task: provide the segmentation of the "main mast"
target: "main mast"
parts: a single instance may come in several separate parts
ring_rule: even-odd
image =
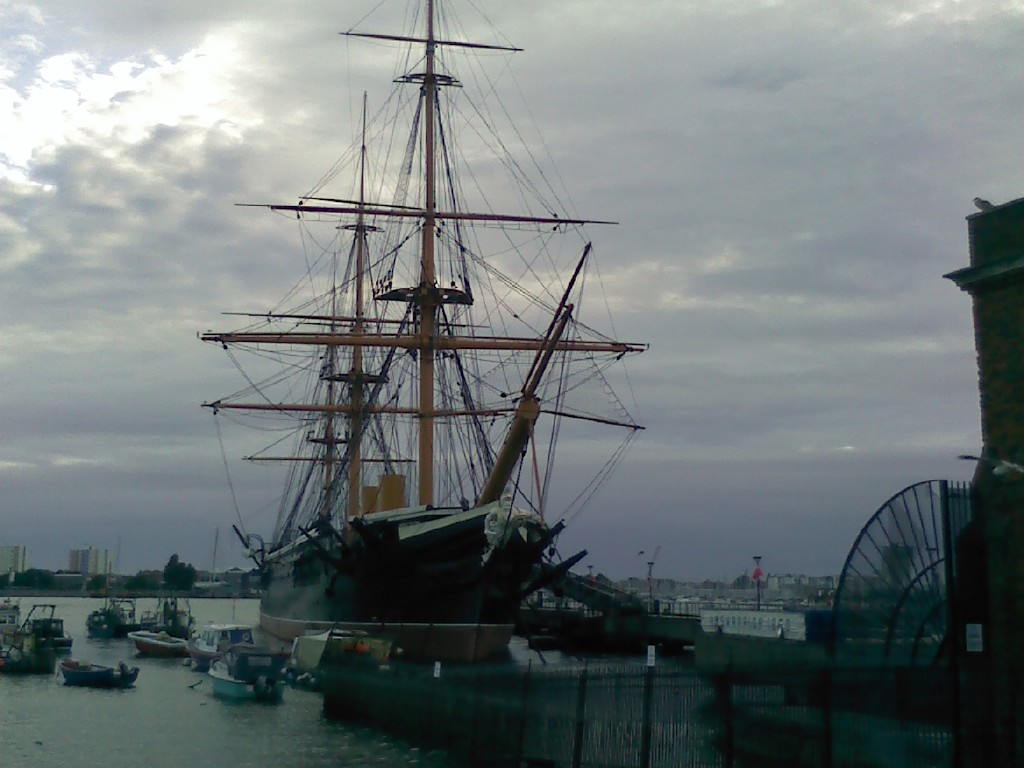
[[[434,0],[427,0],[426,64],[422,93],[424,99],[425,191],[425,205],[422,238],[419,302],[420,315],[419,404],[420,409],[418,495],[420,505],[427,505],[433,503],[434,383],[436,312],[437,308],[436,295],[434,255],[436,201],[435,188],[434,110],[437,88],[435,73]]]

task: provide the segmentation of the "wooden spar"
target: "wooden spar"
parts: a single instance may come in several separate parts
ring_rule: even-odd
[[[430,38],[418,38],[407,36],[367,33],[343,32],[342,35],[346,36],[402,42],[421,43],[431,44],[435,46],[460,47],[475,49],[493,50],[513,52],[522,52],[523,49],[507,46],[501,46],[466,42],[437,40]]]
[[[264,411],[276,411],[286,413],[323,413],[350,414],[353,406],[339,403],[334,405],[308,403],[304,404],[282,403],[226,403],[217,401],[202,404],[202,406],[213,410]],[[502,408],[460,409],[445,409],[432,411],[434,418],[480,417],[499,416],[518,412],[516,407]],[[634,423],[599,417],[541,408],[539,412],[547,415],[617,427],[642,430],[643,426]],[[363,413],[396,415],[419,416],[420,408],[389,406],[369,406],[363,408]]]
[[[351,347],[376,347],[418,349],[422,343],[421,337],[414,335],[389,335],[367,334],[358,337],[346,334],[295,332],[272,333],[250,332],[200,334],[200,340],[223,344],[241,343],[254,344],[283,344]],[[447,351],[470,350],[539,351],[545,347],[546,341],[542,338],[535,339],[517,338],[439,336],[433,339],[432,349]],[[584,352],[618,354],[642,352],[649,348],[646,344],[606,341],[559,340],[554,351],[567,352]]]
[[[550,324],[543,337],[545,340],[549,339],[552,331],[559,318],[560,314],[567,305],[576,281],[589,254],[592,249],[592,245],[589,241],[585,247],[580,259],[564,291]],[[529,371],[524,379],[524,391],[531,386],[530,382],[540,360],[540,355],[534,359]]]
[[[539,361],[535,366],[534,377],[524,389],[517,411],[504,442],[499,450],[494,464],[477,501],[477,507],[499,499],[531,434],[533,425],[540,412],[540,406],[536,396],[536,387],[543,375],[549,361],[555,350],[556,343],[564,331],[571,317],[571,305],[565,308],[550,336],[548,346],[539,354]]]
[[[434,404],[435,349],[434,345],[436,313],[438,305],[431,289],[435,284],[434,250],[436,199],[435,194],[434,109],[437,87],[435,76],[434,0],[428,0],[425,74],[421,94],[424,99],[425,195],[426,207],[422,231],[419,330],[419,405],[422,412],[419,425],[418,468],[418,496],[420,505],[430,505],[433,500],[433,453],[434,425],[432,413]]]
[[[358,320],[355,316],[337,315],[309,314],[260,312],[223,312],[222,315],[229,316],[238,316],[259,319],[290,319],[307,320],[327,324],[341,324],[354,323]],[[405,320],[380,318],[372,318],[370,322],[376,325],[381,325],[385,324],[398,325],[402,324]]]
[[[267,204],[237,204],[243,207],[263,207],[276,211],[292,211],[302,213],[343,214],[361,214],[369,216],[419,218],[424,218],[429,215],[426,209],[413,209],[372,206],[334,206]],[[436,220],[453,220],[510,223],[569,225],[600,224],[613,225],[619,223],[613,221],[574,219],[555,217],[537,217],[501,214],[461,212],[443,212],[435,211],[432,216]]]
[[[352,414],[353,405],[344,403],[328,404],[306,403],[271,403],[265,402],[243,403],[226,403],[215,401],[202,405],[215,411],[223,410],[270,411],[305,413],[321,413]],[[436,418],[471,416],[497,416],[515,412],[517,408],[509,407],[507,408],[455,409],[434,410],[431,414]],[[363,413],[420,416],[422,408],[409,406],[364,406]]]
[[[251,462],[290,462],[313,463],[322,463],[324,459],[320,459],[310,456],[254,456],[243,457],[243,460]],[[363,459],[361,463],[383,463],[388,462],[397,464],[400,463],[412,463],[412,459],[400,459],[392,458],[387,460],[381,459]]]
[[[544,337],[544,345],[534,360],[524,382],[521,399],[517,411],[505,440],[497,455],[494,465],[484,485],[477,503],[481,505],[497,500],[501,495],[516,464],[533,433],[533,426],[541,411],[536,393],[552,356],[555,352],[571,317],[573,306],[569,301],[573,288],[591,249],[591,244],[587,243],[570,280],[566,286],[555,313]]]

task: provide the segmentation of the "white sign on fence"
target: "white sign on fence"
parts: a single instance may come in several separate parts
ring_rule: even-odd
[[[976,623],[966,623],[965,633],[966,651],[972,653],[981,653],[983,650],[983,625]]]

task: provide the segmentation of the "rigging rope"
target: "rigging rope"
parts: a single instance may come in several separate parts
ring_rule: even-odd
[[[219,421],[218,414],[214,410],[213,415],[220,448],[221,455],[226,474],[232,502],[239,524],[240,530],[245,531],[245,525],[240,512],[225,450],[222,432]]]

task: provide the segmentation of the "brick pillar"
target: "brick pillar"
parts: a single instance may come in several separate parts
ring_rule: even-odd
[[[985,541],[988,608],[984,633],[986,664],[974,667],[988,677],[967,690],[991,691],[990,747],[995,750],[993,765],[1024,765],[1024,620],[1024,472],[1011,465],[1024,465],[1024,198],[969,216],[970,267],[945,275],[972,296],[978,363],[983,445],[982,459],[976,468],[974,498]],[[977,755],[966,755],[970,764],[978,764]],[[969,710],[972,702],[964,701]]]

